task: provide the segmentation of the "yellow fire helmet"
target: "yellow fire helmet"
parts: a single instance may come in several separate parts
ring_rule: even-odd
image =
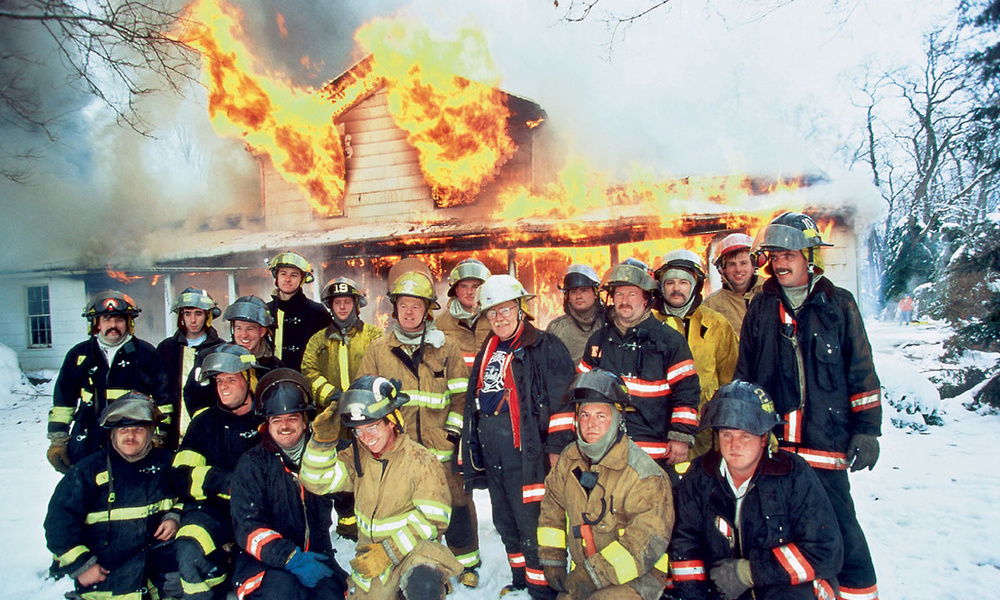
[[[314,278],[311,264],[302,256],[294,252],[282,252],[271,259],[267,265],[273,277],[277,278],[277,272],[280,267],[291,267],[298,268],[303,274],[302,284],[306,284],[312,282]]]
[[[398,277],[392,283],[388,295],[394,306],[399,296],[409,296],[423,299],[428,301],[430,310],[437,310],[441,308],[440,303],[439,305],[432,281],[425,273],[418,271],[404,273]]]

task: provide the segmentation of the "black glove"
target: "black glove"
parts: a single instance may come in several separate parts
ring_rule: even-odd
[[[749,561],[745,559],[726,559],[719,562],[709,573],[710,578],[721,595],[727,600],[735,600],[753,586]]]
[[[559,592],[565,592],[566,588],[564,582],[567,576],[567,569],[565,565],[560,566],[543,566],[543,571],[549,587]]]
[[[564,586],[567,593],[571,595],[574,600],[584,600],[597,591],[597,587],[585,567],[581,565],[572,571],[564,580]]]
[[[866,468],[870,470],[874,467],[879,457],[880,449],[878,440],[875,435],[867,434],[854,434],[850,439],[847,454],[847,461],[851,466],[849,471],[854,472]]]

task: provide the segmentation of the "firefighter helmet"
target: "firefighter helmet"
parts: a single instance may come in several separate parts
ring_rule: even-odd
[[[732,233],[723,238],[720,242],[717,248],[717,256],[713,264],[721,271],[724,267],[724,262],[727,256],[735,252],[744,251],[749,252],[753,246],[754,240],[749,235],[742,233]]]
[[[597,367],[589,371],[577,374],[570,383],[566,396],[566,403],[581,404],[596,402],[601,402],[625,406],[633,404],[627,387],[621,376],[612,372]]]
[[[663,264],[656,270],[655,275],[661,284],[667,270],[675,268],[683,269],[692,273],[698,282],[704,281],[706,274],[701,258],[698,254],[686,249],[680,249],[669,252],[662,257]]]
[[[268,310],[265,302],[257,296],[249,295],[238,298],[225,310],[224,318],[229,321],[238,320],[252,322],[267,328],[273,327],[274,322],[272,316]]]
[[[499,274],[490,276],[477,290],[477,303],[481,312],[485,312],[491,308],[508,301],[516,301],[523,311],[523,302],[533,299],[534,295],[529,293],[517,279],[507,274]]]
[[[357,309],[364,308],[367,304],[367,299],[365,293],[353,279],[341,276],[328,282],[322,291],[321,298],[325,306],[329,307],[332,299],[336,297],[346,296],[350,296],[354,297]]]
[[[199,382],[204,383],[212,376],[222,373],[232,374],[247,371],[257,366],[256,357],[248,350],[236,344],[226,343],[216,347],[203,359],[197,378]]]
[[[206,290],[192,287],[189,287],[184,290],[175,298],[171,311],[180,314],[183,308],[195,308],[204,310],[211,318],[216,318],[221,315],[221,311]]]
[[[391,286],[388,295],[394,306],[399,296],[409,296],[426,300],[429,304],[430,310],[436,310],[442,308],[438,302],[432,279],[427,275],[421,271],[413,271],[404,273],[397,277]]]
[[[730,383],[722,386],[716,391],[712,398],[704,407],[701,429],[737,429],[759,436],[769,432],[783,421],[775,410],[773,401],[762,387],[752,383],[736,380]]]
[[[255,413],[260,416],[269,417],[302,412],[309,413],[315,413],[316,409],[309,391],[310,385],[302,374],[290,368],[277,368],[266,373],[258,382],[254,404]]]
[[[794,251],[817,247],[832,246],[834,245],[823,241],[815,221],[806,214],[791,212],[786,212],[773,219],[770,223],[759,231],[753,245],[753,252],[772,250],[787,250]]]
[[[103,411],[100,418],[100,426],[109,429],[125,427],[146,426],[156,425],[163,417],[162,413],[149,396],[135,391],[130,391],[111,402]]]
[[[92,297],[81,316],[91,319],[101,316],[110,315],[121,315],[131,319],[135,318],[141,311],[131,297],[121,292],[109,289],[99,292]]]
[[[459,282],[468,279],[476,280],[482,283],[491,276],[491,272],[480,260],[469,258],[458,263],[451,271],[449,275],[449,282],[448,297],[455,297],[455,288]]]
[[[340,396],[337,410],[344,426],[349,427],[363,426],[380,420],[392,414],[404,405],[409,399],[408,395],[400,391],[400,381],[390,380],[383,377],[363,376],[354,381]]]
[[[430,281],[434,282],[434,277],[428,265],[419,259],[414,257],[409,257],[399,261],[390,268],[387,280],[387,293],[391,291],[394,283],[398,278],[404,274],[412,272],[418,272],[424,274]]]
[[[564,292],[579,288],[590,287],[596,289],[600,287],[600,278],[594,269],[589,266],[580,264],[572,264],[567,267],[564,273],[559,289]]]
[[[314,278],[311,265],[304,257],[297,253],[293,252],[282,252],[271,259],[268,263],[268,267],[273,277],[277,278],[278,269],[282,267],[293,267],[299,269],[303,274],[302,284],[306,284],[312,282]]]
[[[602,285],[603,290],[611,292],[615,287],[629,285],[636,286],[646,292],[651,293],[656,290],[656,283],[650,273],[648,265],[634,258],[628,258],[605,273]]]

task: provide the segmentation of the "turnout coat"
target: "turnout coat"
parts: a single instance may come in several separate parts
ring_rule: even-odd
[[[602,326],[591,336],[583,357],[577,368],[582,373],[597,367],[622,375],[635,408],[627,408],[624,417],[629,437],[655,459],[665,459],[668,439],[693,444],[699,425],[698,409],[700,393],[699,379],[689,347],[683,336],[665,325],[651,314],[622,334],[613,323],[609,314]]]
[[[301,372],[309,382],[318,407],[324,408],[330,404],[333,398],[343,392],[357,376],[358,368],[367,349],[375,340],[383,336],[383,331],[374,326],[358,319],[348,331],[346,336],[341,335],[336,325],[332,324],[311,336],[302,359]]]
[[[697,459],[679,485],[677,497],[677,518],[670,546],[671,570],[677,595],[689,600],[722,599],[708,578],[709,571],[723,559],[749,559],[754,587],[742,595],[740,599],[811,600],[820,597],[815,588],[822,585],[832,599],[829,585],[813,581],[833,579],[841,568],[843,549],[837,520],[825,491],[816,475],[803,459],[785,451],[763,457],[744,497],[738,523],[736,519],[736,498],[725,476],[720,471],[721,453],[713,449]]]
[[[406,433],[400,433],[393,445],[377,457],[357,442],[338,453],[336,442],[324,443],[311,439],[307,445],[303,461],[300,480],[305,489],[312,493],[325,495],[345,491],[354,493],[359,545],[387,542],[400,562],[373,579],[368,579],[357,572],[352,572],[351,578],[356,588],[377,598],[395,599],[400,581],[411,568],[420,564],[431,564],[450,577],[461,572],[462,566],[439,540],[447,529],[451,518],[452,504],[444,466],[424,447],[416,443]]]
[[[623,435],[611,448],[598,464],[591,464],[575,443],[565,449],[555,467],[546,478],[546,495],[542,501],[538,527],[539,556],[542,566],[565,566],[568,552],[576,569],[584,569],[601,584],[600,589],[627,586],[645,600],[658,600],[664,588],[668,561],[666,552],[674,521],[671,486],[665,472],[640,448]],[[579,475],[586,472],[597,473],[597,484],[589,494],[580,483]],[[595,548],[586,548],[580,530],[588,525],[584,518],[589,519]]]
[[[298,549],[324,554],[332,558],[333,552],[330,535],[332,506],[330,499],[304,491],[299,481],[300,466],[286,457],[266,433],[261,443],[245,452],[240,458],[232,477],[231,514],[236,543],[242,550],[237,558],[234,576],[235,587],[245,595],[260,586],[268,569],[283,569],[292,553]]]
[[[546,454],[557,454],[572,441],[574,434],[574,415],[572,405],[563,404],[564,397],[574,373],[573,363],[563,343],[553,335],[539,330],[525,320],[519,347],[513,351],[511,366],[519,407],[519,418],[516,426],[519,433],[524,482],[523,498],[525,502],[538,501],[543,490],[548,460]],[[497,338],[491,331],[473,365],[465,405],[465,416],[463,432],[463,454],[460,462],[465,476],[466,490],[486,488],[485,467],[479,436],[479,403],[478,398],[487,352]]]
[[[457,343],[467,367],[471,368],[477,354],[480,350],[486,338],[491,331],[488,321],[483,314],[473,322],[471,327],[464,322],[455,318],[446,308],[435,317],[434,321],[438,329],[444,332],[447,337]],[[451,302],[459,302],[453,297],[449,302],[449,307]]]
[[[727,281],[723,277],[722,287],[706,297],[704,301],[704,305],[715,310],[720,313],[730,321],[738,340],[741,330],[743,321],[751,301],[761,290],[766,278],[759,273],[755,273],[753,282],[747,292],[740,294],[732,290]]]
[[[114,450],[110,449],[94,453],[73,467],[57,485],[50,501],[44,523],[46,545],[55,557],[50,572],[54,577],[77,576],[96,562],[110,571],[106,580],[89,590],[97,593],[104,592],[107,597],[139,598],[147,583],[149,554],[153,546],[162,545],[153,535],[164,518],[179,519],[176,506],[177,498],[170,486],[169,476],[171,452],[155,447],[142,459],[131,463],[125,460]]]
[[[152,345],[134,336],[120,347],[109,365],[96,337],[91,338],[73,347],[67,354],[59,373],[53,394],[53,406],[48,415],[48,432],[50,436],[69,434],[68,446],[69,460],[74,464],[106,445],[108,435],[99,425],[100,415],[109,403],[129,391],[138,391],[151,397],[165,417],[156,428],[156,434],[166,437],[166,431],[171,428],[174,417],[174,401],[166,373]]]
[[[855,434],[879,435],[882,417],[879,380],[875,372],[871,349],[860,313],[852,295],[822,276],[816,280],[813,289],[797,312],[793,314],[777,281],[772,277],[765,282],[762,292],[752,301],[743,326],[735,378],[759,384],[767,391],[787,424],[775,430],[782,446],[801,455],[815,468],[841,470],[848,468],[846,454],[850,437]]]
[[[197,408],[202,408],[201,404],[190,404],[184,396],[185,386],[192,371],[202,363],[199,354],[204,357],[203,351],[210,350],[224,343],[213,326],[209,326],[205,328],[206,338],[202,343],[196,346],[188,346],[184,331],[180,328],[171,336],[161,341],[155,349],[167,376],[174,407],[174,420],[168,435],[168,447],[176,449],[182,430],[186,427]],[[211,390],[214,400],[214,386]],[[211,401],[203,405],[210,406]]]
[[[300,370],[302,358],[309,340],[317,332],[322,330],[333,321],[329,313],[321,304],[308,298],[301,288],[288,300],[281,300],[276,292],[266,306],[275,322],[274,337],[274,354],[283,365],[296,370]]]

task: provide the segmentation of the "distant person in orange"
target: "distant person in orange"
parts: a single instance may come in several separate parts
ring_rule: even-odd
[[[911,323],[914,307],[914,300],[910,294],[905,294],[898,304],[898,309],[900,320],[900,326],[907,326]]]

